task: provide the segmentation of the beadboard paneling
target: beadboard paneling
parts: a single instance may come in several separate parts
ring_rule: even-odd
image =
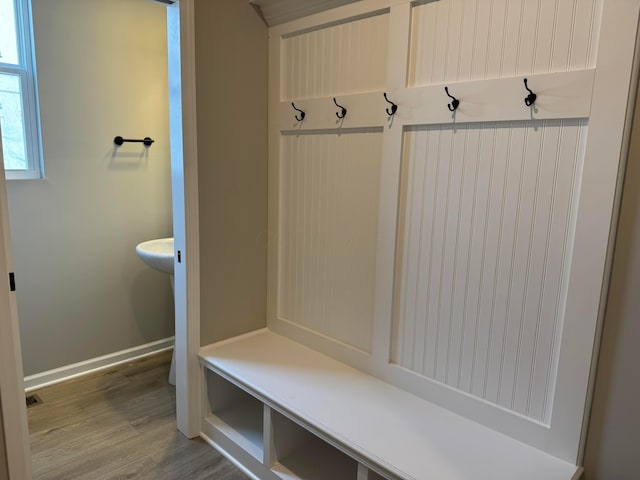
[[[372,16],[290,36],[283,38],[281,44],[281,101],[377,91],[383,88],[386,73],[388,33],[388,13]]]
[[[408,129],[404,136],[401,208],[391,357],[393,362],[422,375],[541,422],[547,422],[550,417],[549,404],[553,394],[575,219],[587,123],[580,120],[554,120],[435,126]]]
[[[595,67],[596,51],[603,0],[450,0],[421,2],[412,8],[409,73],[408,86],[421,86],[444,83],[586,69]]]
[[[281,136],[279,262],[278,317],[364,351],[371,351],[374,298],[378,202],[382,143],[382,133],[378,131],[353,131],[349,133],[286,135]]]

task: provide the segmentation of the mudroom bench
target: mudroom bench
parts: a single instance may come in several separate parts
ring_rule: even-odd
[[[582,472],[577,467],[431,403],[264,328],[263,329],[201,348],[199,355],[205,378],[205,398],[203,404],[202,437],[251,475],[263,480],[399,480],[576,480]]]

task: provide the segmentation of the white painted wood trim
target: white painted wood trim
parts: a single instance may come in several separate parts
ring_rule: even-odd
[[[595,387],[603,330],[613,266],[613,259],[618,230],[625,175],[627,169],[633,123],[634,112],[638,94],[638,88],[640,77],[640,29],[636,38],[636,43],[631,81],[631,89],[628,100],[624,135],[623,135],[621,159],[622,163],[619,169],[616,196],[614,200],[614,214],[611,222],[612,226],[609,238],[609,247],[606,262],[606,270],[603,281],[604,287],[602,292],[600,313],[599,312],[590,373],[586,398],[586,404],[579,449],[578,465],[583,465],[587,439],[589,423],[591,416],[592,403],[594,398]],[[579,476],[574,480],[579,480]]]
[[[279,180],[280,148],[280,133],[277,121],[278,115],[280,84],[280,64],[281,44],[280,37],[269,32],[269,56],[268,69],[269,81],[268,92],[269,97],[268,104],[268,223],[267,268],[267,324],[273,319],[277,319],[277,296],[279,288],[278,268],[280,260],[279,245],[280,220],[279,207],[280,184]]]
[[[175,275],[176,369],[176,409],[178,429],[189,438],[197,437],[201,431],[199,419],[201,380],[197,358],[197,352],[200,345],[199,222],[196,113],[194,0],[181,0],[167,7],[168,21],[173,22],[173,36],[179,25],[179,38],[168,37],[170,57],[170,99],[171,117],[173,225],[176,251],[181,250],[182,263],[178,263],[176,255],[174,267]]]
[[[397,70],[403,71],[405,65],[397,65],[407,53],[406,45],[404,50],[390,56],[389,60],[393,65],[394,71],[388,72],[386,93],[399,107],[392,123],[398,128],[409,125],[423,125],[458,123],[563,119],[589,117],[595,73],[594,69],[569,72],[532,75],[527,76],[530,85],[535,86],[539,96],[534,109],[527,108],[523,102],[524,95],[523,76],[448,84],[450,90],[462,103],[453,115],[446,107],[449,100],[444,91],[445,84],[406,88],[397,84]],[[366,128],[388,126],[389,121],[384,109],[388,107],[383,97],[383,91],[341,95],[338,102],[348,108],[348,114],[341,123],[335,117],[336,108],[332,101],[332,97],[304,99],[294,103],[306,113],[304,121],[296,122],[290,101],[284,101],[275,105],[277,125],[282,132],[302,133],[306,131],[357,128]],[[394,8],[390,22],[390,35],[400,36],[397,29],[401,19],[395,18],[402,5]],[[390,48],[400,49],[400,45],[391,45]]]
[[[580,457],[582,431],[588,404],[589,381],[592,365],[597,360],[593,357],[597,330],[602,323],[608,286],[604,281],[610,268],[612,243],[611,229],[615,228],[613,212],[619,208],[620,171],[626,164],[624,140],[628,141],[629,95],[638,86],[632,83],[640,13],[640,2],[636,0],[623,0],[614,2],[605,2],[598,51],[597,66],[589,127],[570,271],[572,277],[567,295],[565,317],[550,428],[549,451],[560,458],[576,463]],[[609,224],[609,230],[591,228],[595,225]]]
[[[378,213],[378,240],[374,318],[372,357],[376,371],[382,371],[389,362],[391,335],[392,309],[393,303],[397,230],[397,220],[399,205],[398,187],[400,182],[400,171],[403,136],[403,124],[397,122],[398,111],[387,123],[383,131],[383,150]],[[411,8],[409,2],[391,8],[388,33],[390,54],[387,61],[387,83],[389,87],[389,98],[397,104],[396,91],[404,89],[406,82],[406,65],[409,49],[408,29],[411,19]]]
[[[174,337],[168,337],[168,338],[152,342],[91,359],[24,377],[25,392],[29,392],[65,381],[107,369],[119,365],[154,355],[169,350],[173,349],[174,341]]]
[[[590,70],[508,77],[499,79],[471,81],[447,84],[449,91],[461,102],[458,108],[453,114],[446,108],[450,100],[444,90],[445,84],[399,89],[391,92],[399,106],[397,118],[406,125],[419,125],[499,121],[503,122],[512,121],[584,118],[590,116],[591,100],[595,70]],[[523,100],[526,92],[523,85],[524,78],[528,78],[529,85],[535,88],[538,95],[534,108],[526,107]]]
[[[373,371],[372,366],[372,354],[307,328],[301,326],[289,321],[278,318],[274,318],[269,320],[269,329],[294,340],[302,344],[307,345],[347,364],[352,365],[363,371],[370,373]]]
[[[200,436],[203,440],[220,453],[228,460],[252,480],[281,480],[271,472],[254,458],[232,442],[222,436],[218,435],[216,430],[203,419],[203,426]]]
[[[16,294],[9,289],[8,276],[12,269],[11,242],[10,238],[8,205],[2,146],[0,134],[0,280],[0,329],[0,390],[3,425],[0,425],[0,429],[4,429],[6,455],[10,480],[31,480],[32,472],[26,408],[24,397],[23,369],[19,328]]]

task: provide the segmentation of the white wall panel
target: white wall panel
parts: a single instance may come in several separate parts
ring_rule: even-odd
[[[554,387],[555,373],[568,276],[578,188],[587,126],[586,121],[572,120],[480,124],[446,125],[407,129],[404,140],[403,171],[392,347],[392,361],[415,372],[542,422],[550,420],[548,406]]]
[[[388,12],[286,37],[281,41],[281,101],[376,91],[383,88],[386,76],[388,32]]]
[[[280,197],[280,225],[278,317],[364,351],[371,351],[375,280],[375,261],[382,132],[357,132],[359,133],[283,135],[281,140]]]
[[[578,465],[583,414],[601,306],[598,301],[605,284],[610,225],[615,219],[615,175],[618,170],[627,96],[635,81],[630,71],[640,13],[640,0],[366,0],[270,29],[270,181],[269,328],[499,431]],[[462,102],[454,114],[446,109],[445,84]],[[384,115],[383,91],[399,106],[392,119]],[[525,106],[524,77],[538,96],[534,107]],[[332,96],[348,108],[348,117],[338,122]],[[291,100],[306,112],[305,121],[294,121]]]
[[[412,8],[412,17],[409,73],[408,86],[420,86],[444,83],[586,69],[595,67],[597,41],[603,0],[450,0],[421,2]]]

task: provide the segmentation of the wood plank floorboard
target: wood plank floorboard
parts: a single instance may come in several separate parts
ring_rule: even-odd
[[[175,407],[175,388],[167,383],[171,354],[169,352],[41,389],[36,392],[44,402],[28,409],[34,480],[114,480],[127,479],[150,480],[249,480],[244,474],[201,439],[189,440],[176,430]]]

